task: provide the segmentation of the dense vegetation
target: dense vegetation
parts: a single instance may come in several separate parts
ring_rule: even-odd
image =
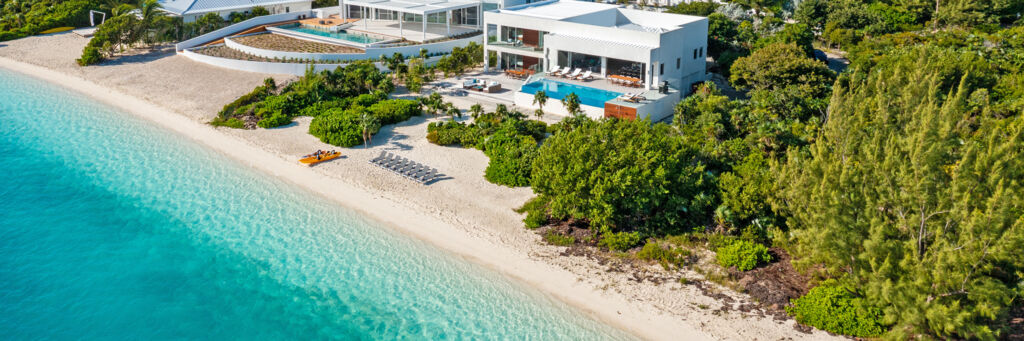
[[[678,267],[686,263],[680,255],[696,241],[715,252],[719,264],[743,272],[776,260],[775,252],[787,253],[813,287],[787,309],[800,322],[833,332],[862,337],[994,339],[1006,336],[1010,309],[1024,298],[1024,197],[1024,145],[1024,76],[1024,30],[1015,26],[1022,1],[944,1],[940,2],[830,1],[803,0],[796,7],[781,1],[746,1],[741,4],[682,3],[669,11],[710,16],[709,54],[742,97],[729,98],[714,83],[701,84],[678,105],[672,125],[610,119],[594,121],[576,115],[552,126],[533,158],[530,184],[537,196],[522,207],[526,227],[581,225],[596,234],[596,245],[615,251],[636,250],[636,257]],[[844,48],[853,64],[838,75],[813,57],[815,43]],[[460,126],[449,131],[435,128],[434,139],[471,144],[487,137]],[[586,242],[552,229],[543,230],[544,239],[559,244]]]
[[[109,12],[108,20],[99,25],[77,62],[83,66],[97,63],[116,54],[138,47],[183,40],[215,30],[233,23],[238,22],[257,16],[269,14],[267,10],[261,7],[254,7],[250,14],[230,13],[229,18],[226,20],[216,13],[209,13],[190,23],[183,23],[180,17],[168,17],[157,0],[139,0],[139,2],[109,2],[101,8]]]
[[[2,0],[0,4],[0,41],[11,40],[37,34],[50,29],[67,26],[76,27],[88,26],[89,22],[88,14],[90,10],[98,10],[104,2],[99,0]]]
[[[421,114],[421,103],[415,100],[387,99],[394,87],[389,78],[378,70],[371,61],[353,62],[332,71],[313,72],[312,68],[308,69],[306,75],[278,89],[273,79],[269,79],[249,93],[224,106],[211,124],[236,128],[271,128],[289,124],[295,116],[314,116],[308,132],[327,143],[340,146],[349,147],[368,142],[381,126],[400,122]]]
[[[547,126],[542,121],[529,120],[521,113],[509,110],[503,105],[499,105],[494,112],[482,113],[479,104],[470,110],[474,120],[469,124],[453,120],[429,123],[427,138],[431,143],[442,145],[459,145],[464,147],[481,149],[490,159],[484,178],[493,183],[512,187],[529,185],[533,161],[538,156],[538,142],[545,138]]]

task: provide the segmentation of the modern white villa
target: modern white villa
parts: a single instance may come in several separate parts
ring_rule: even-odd
[[[309,11],[312,6],[312,0],[160,0],[163,10],[174,15],[182,17],[184,22],[192,22],[209,13],[216,13],[226,19],[232,12],[248,14],[254,7],[262,7],[266,9],[272,14]]]
[[[488,36],[485,43],[485,53],[495,58],[485,58],[487,67],[493,67],[529,77],[517,96],[516,105],[532,107],[532,94],[539,90],[545,90],[551,98],[560,99],[570,91],[580,97],[586,114],[597,117],[604,116],[662,119],[672,114],[672,106],[691,85],[706,80],[706,59],[708,18],[629,9],[617,5],[567,0],[550,0],[484,12],[484,20]]]

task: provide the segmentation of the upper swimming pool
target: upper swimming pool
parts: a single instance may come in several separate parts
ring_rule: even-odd
[[[291,24],[276,27],[287,30],[316,35],[336,39],[362,44],[370,44],[386,40],[387,39],[378,38],[362,33],[350,33],[344,30],[341,30],[337,32],[331,32],[315,28],[303,26],[300,24]]]
[[[604,108],[604,103],[621,95],[622,93],[589,87],[561,82],[542,78],[525,84],[521,87],[520,91],[529,94],[533,94],[541,90],[545,91],[549,98],[561,100],[570,93],[574,93],[579,97],[581,104],[595,107]]]

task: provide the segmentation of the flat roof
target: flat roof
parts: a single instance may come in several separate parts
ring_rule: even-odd
[[[589,25],[616,28],[644,32],[659,33],[674,30],[687,24],[707,19],[703,17],[623,8],[619,5],[583,1],[567,0],[549,0],[497,10],[498,13],[561,21],[572,22]]]
[[[451,10],[480,6],[482,2],[469,0],[345,0],[345,4],[385,10],[389,10],[404,13],[418,14],[422,15],[443,12]]]
[[[235,9],[250,8],[256,6],[265,6],[290,3],[303,2],[310,2],[313,0],[159,0],[163,10],[180,15],[199,12],[221,11]]]
[[[509,13],[547,19],[562,20],[573,17],[619,8],[619,5],[579,1],[546,1],[541,2],[512,7],[499,10],[500,13]]]

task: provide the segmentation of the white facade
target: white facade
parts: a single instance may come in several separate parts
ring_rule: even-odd
[[[497,65],[490,65],[490,58],[485,58],[487,67],[510,68],[527,68],[547,72],[556,67],[582,68],[604,77],[615,73],[641,79],[648,90],[666,82],[676,89],[687,89],[692,83],[705,81],[708,18],[628,9],[616,5],[566,0],[550,0],[485,12],[484,21],[489,36],[485,44],[485,54],[497,53]]]
[[[232,13],[243,13],[247,14],[255,7],[262,7],[268,10],[270,14],[276,14],[296,12],[309,12],[312,8],[312,0],[160,0],[163,10],[174,15],[181,16],[184,22],[194,22],[199,18],[210,13],[215,13],[225,19]]]

